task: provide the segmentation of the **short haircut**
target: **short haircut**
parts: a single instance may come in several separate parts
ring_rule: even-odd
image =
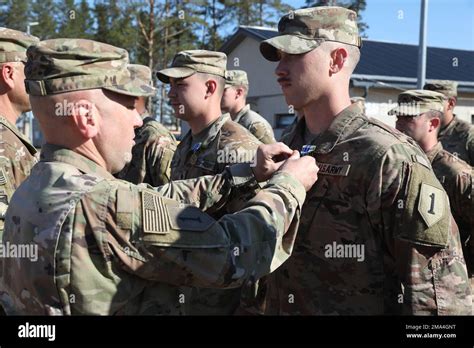
[[[441,128],[441,122],[443,118],[444,115],[443,112],[434,110],[430,110],[425,113],[426,117],[430,120],[434,118],[438,118],[440,121],[439,127],[437,129],[437,134],[438,134]]]
[[[217,75],[205,73],[197,73],[201,76],[202,80],[206,80],[211,79],[215,80],[217,84],[217,93],[220,98],[222,98],[224,92],[225,86],[225,78]]]
[[[330,53],[336,49],[341,47],[347,50],[348,54],[348,58],[345,65],[349,70],[351,74],[355,69],[360,59],[360,49],[356,46],[348,44],[337,42],[330,41],[326,41],[321,44],[321,49],[328,53]]]

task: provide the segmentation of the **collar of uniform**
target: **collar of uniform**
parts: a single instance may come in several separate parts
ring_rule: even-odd
[[[449,135],[452,133],[458,122],[458,119],[455,115],[454,117],[448,125],[447,125],[439,131],[438,138],[448,135]]]
[[[139,134],[142,129],[144,129],[147,124],[152,121],[155,121],[154,117],[153,119],[147,112],[146,116],[145,114],[141,115],[143,116],[142,121],[143,123],[141,127],[135,129],[135,133],[136,135]]]
[[[434,160],[435,159],[439,152],[443,150],[442,143],[440,142],[438,142],[432,149],[427,152],[426,153],[427,156],[431,164]]]
[[[320,154],[326,154],[332,151],[336,144],[354,132],[354,120],[358,119],[362,122],[366,122],[367,119],[358,103],[353,103],[337,115],[327,130],[317,136],[312,143],[312,145],[316,145],[315,153]],[[300,122],[300,127],[306,126],[303,116]],[[300,135],[304,137],[304,128],[300,128]]]
[[[237,123],[239,123],[239,122],[243,115],[245,115],[250,109],[250,105],[248,104],[246,104],[238,113],[233,121]]]
[[[40,161],[45,162],[61,162],[69,164],[77,168],[81,171],[86,174],[96,174],[103,178],[110,179],[115,179],[113,175],[93,161],[67,148],[60,146],[46,143],[42,146],[40,158]]]
[[[191,146],[198,143],[201,143],[200,149],[204,149],[215,139],[223,125],[229,120],[231,114],[225,113],[220,116],[217,120],[212,123],[196,135],[192,135]]]
[[[15,125],[10,122],[7,118],[2,115],[0,115],[0,124],[1,124],[13,132],[22,142],[32,155],[35,155],[37,152],[36,148],[32,145],[28,139],[21,133]]]

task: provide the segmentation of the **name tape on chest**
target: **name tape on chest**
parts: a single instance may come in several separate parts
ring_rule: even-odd
[[[351,165],[348,164],[344,165],[327,164],[318,162],[317,164],[319,168],[319,170],[318,175],[322,174],[322,175],[343,176],[347,176],[350,170]]]

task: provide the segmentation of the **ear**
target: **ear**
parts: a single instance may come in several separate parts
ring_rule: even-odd
[[[440,127],[441,123],[440,119],[437,117],[435,117],[430,119],[430,125],[429,130],[430,132],[435,131]]]
[[[100,126],[100,117],[99,113],[97,109],[92,102],[82,99],[74,103],[72,117],[78,131],[85,139],[89,139],[93,138],[98,134]]]
[[[340,71],[341,71],[345,64],[348,57],[348,53],[346,49],[341,47],[336,49],[331,52],[330,71],[332,73],[336,73]]]
[[[457,99],[456,101],[456,97],[449,97],[448,100],[448,110],[451,110],[452,111],[456,105]]]
[[[244,95],[245,91],[242,87],[238,87],[236,90],[236,98],[234,99],[242,98]]]
[[[214,80],[211,79],[207,80],[205,84],[206,84],[206,95],[204,96],[209,97],[211,96],[215,93],[217,89],[217,82]]]
[[[15,84],[14,81],[14,67],[12,64],[4,63],[0,68],[0,74],[1,78],[6,86],[7,86],[11,89],[13,89]]]

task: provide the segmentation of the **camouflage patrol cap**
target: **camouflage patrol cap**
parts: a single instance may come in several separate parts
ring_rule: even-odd
[[[186,51],[182,51],[176,54],[170,68],[163,69],[157,72],[157,76],[159,80],[165,83],[169,83],[169,78],[185,78],[197,73],[195,72],[202,73],[213,74],[225,78],[227,58],[226,54],[221,52],[204,50],[188,50]]]
[[[442,94],[437,92],[426,90],[409,90],[399,94],[398,99],[398,106],[388,112],[389,115],[404,116],[417,116],[429,111],[438,111],[443,112],[443,102],[446,97]]]
[[[16,30],[0,27],[0,63],[21,61],[26,62],[26,51],[29,46],[38,42],[40,40],[36,37]]]
[[[101,88],[121,94],[132,96],[147,96],[152,92],[152,88],[148,83],[136,78],[132,78],[129,66],[128,52],[124,49],[87,39],[53,39],[43,41],[29,47],[27,51],[27,62],[25,68],[25,84],[28,94],[38,96],[57,94],[75,91]]]
[[[226,73],[225,77],[226,81],[225,83],[225,87],[238,86],[248,86],[249,84],[247,74],[245,71],[241,70],[227,70]]]
[[[443,94],[448,97],[457,97],[457,87],[458,83],[454,81],[446,80],[433,80],[433,81],[424,85],[423,89],[428,90],[435,91]]]
[[[147,85],[150,87],[150,91],[148,95],[143,95],[146,96],[151,96],[155,94],[156,90],[153,86],[152,76],[152,72],[150,68],[146,66],[137,64],[130,64],[129,63],[128,68],[130,71],[132,80],[138,80],[138,83],[142,83]]]
[[[316,48],[324,41],[334,41],[361,47],[361,41],[359,34],[357,23],[357,13],[342,7],[330,6],[320,6],[292,11],[281,18],[278,25],[278,36],[261,42],[260,47],[261,54],[268,60],[273,61],[279,61],[278,50],[282,51],[289,54],[302,54],[310,51]]]

